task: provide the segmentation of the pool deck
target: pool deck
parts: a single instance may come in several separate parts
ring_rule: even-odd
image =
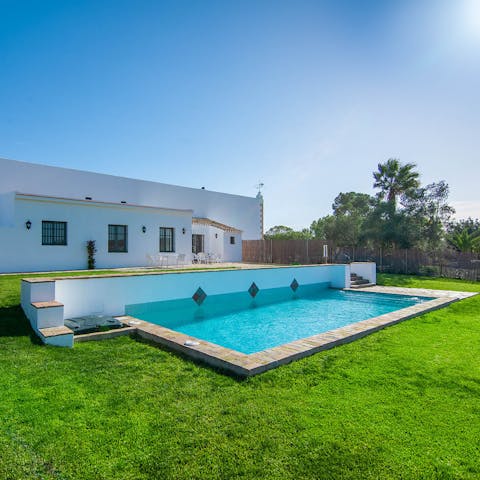
[[[362,292],[380,293],[429,297],[434,298],[426,302],[352,324],[323,333],[308,337],[252,354],[246,354],[227,348],[129,316],[116,317],[127,326],[125,334],[134,334],[144,339],[161,345],[169,349],[227,372],[242,377],[247,377],[259,374],[276,367],[313,354],[342,344],[351,342],[386,327],[437,309],[442,308],[454,302],[476,295],[477,293],[410,288],[373,286],[361,289]],[[89,339],[110,338],[109,332],[104,332],[100,334],[91,334],[90,338],[76,338],[76,341],[84,341]],[[118,330],[112,336],[121,334]],[[358,289],[345,289],[358,292]]]

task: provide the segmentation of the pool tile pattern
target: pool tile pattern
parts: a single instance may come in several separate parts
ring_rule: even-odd
[[[299,285],[298,281],[294,278],[291,284],[290,283],[290,287],[295,293],[297,289],[298,289]]]
[[[249,293],[252,298],[255,298],[259,291],[259,289],[255,282],[252,282],[252,283],[248,290]]]
[[[195,302],[199,306],[203,303],[207,296],[207,295],[203,290],[201,287],[199,287],[192,297],[192,298]]]

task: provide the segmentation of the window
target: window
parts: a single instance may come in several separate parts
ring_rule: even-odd
[[[175,252],[174,245],[174,228],[160,227],[159,248],[159,252]]]
[[[127,225],[108,225],[108,252],[122,252],[124,253],[128,251],[127,245],[128,233],[128,229]]]
[[[49,221],[42,221],[42,245],[67,245],[67,222]]]
[[[192,234],[192,252],[195,253],[204,252],[204,235],[200,234]]]
[[[235,238],[234,236],[230,236],[230,244],[233,245],[235,244]]]

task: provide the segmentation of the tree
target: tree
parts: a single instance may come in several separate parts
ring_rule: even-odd
[[[445,229],[451,217],[455,211],[448,203],[449,186],[444,180],[437,183],[432,183],[424,187],[420,187],[409,193],[409,195],[402,195],[401,202],[404,208],[404,213],[414,219],[417,227],[421,232],[421,237],[423,245],[417,245],[420,247],[427,247],[433,249],[439,246],[444,237]]]
[[[366,216],[371,210],[375,200],[368,194],[353,192],[348,192],[346,193],[341,193],[335,198],[332,206],[333,212],[335,216],[346,215]]]
[[[398,159],[390,158],[386,163],[378,164],[378,171],[373,173],[374,181],[373,187],[381,189],[377,196],[379,200],[384,200],[386,197],[386,200],[396,206],[397,197],[401,195],[407,195],[419,187],[419,173],[415,171],[416,165],[411,163],[402,165]]]
[[[393,202],[386,202],[378,201],[375,207],[370,213],[364,223],[361,234],[361,239],[363,243],[371,244],[384,247],[409,248],[413,247],[419,240],[421,236],[421,231],[418,224],[418,218],[407,215],[403,210],[397,211]]]
[[[446,227],[448,233],[451,237],[457,233],[461,233],[464,229],[470,234],[476,234],[480,235],[480,219],[473,219],[469,217],[468,219],[455,220],[448,223]]]
[[[263,238],[270,239],[312,239],[312,234],[309,229],[304,229],[300,231],[296,231],[290,227],[282,225],[271,227],[265,234]]]
[[[342,192],[335,198],[332,206],[333,214],[320,218],[312,223],[310,229],[315,237],[331,241],[336,245],[347,246],[358,246],[360,239],[363,224],[369,213],[372,210],[375,199],[367,194],[354,192]]]
[[[453,235],[450,239],[450,241],[455,248],[461,252],[475,252],[480,251],[480,235],[471,233],[468,232],[466,228],[460,232]]]

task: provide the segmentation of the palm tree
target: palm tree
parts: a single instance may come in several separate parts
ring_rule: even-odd
[[[385,164],[378,164],[378,171],[373,173],[375,181],[373,187],[381,189],[377,196],[381,201],[386,197],[388,201],[395,205],[398,196],[405,193],[408,193],[419,187],[419,173],[415,171],[416,165],[411,163],[403,165],[396,158],[390,158]]]
[[[477,251],[480,247],[480,235],[473,233],[469,233],[467,229],[465,229],[460,232],[455,234],[450,240],[453,245],[457,249],[462,252],[472,252]]]

